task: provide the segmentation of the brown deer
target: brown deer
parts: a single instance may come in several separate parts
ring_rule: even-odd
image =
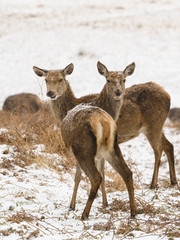
[[[15,114],[33,114],[39,111],[42,107],[42,103],[38,96],[34,94],[28,93],[22,93],[18,94],[12,95],[6,98],[3,104],[3,110]]]
[[[153,82],[148,83],[135,85],[131,87],[126,89],[124,97],[123,103],[119,117],[117,120],[118,136],[118,143],[122,143],[127,141],[136,137],[142,132],[147,138],[150,144],[153,149],[155,157],[155,163],[153,176],[150,188],[155,188],[157,184],[158,174],[161,156],[163,150],[168,158],[170,173],[171,185],[177,184],[174,161],[174,148],[172,144],[168,141],[163,132],[162,129],[170,108],[170,97],[168,93],[161,87]],[[105,66],[99,63],[97,64],[98,70],[101,75],[105,76],[107,81],[111,78],[111,74],[110,74]],[[94,100],[95,104],[106,111],[112,116],[111,111],[109,112],[108,106],[108,102],[101,101],[101,98],[96,98],[98,99]]]
[[[166,91],[161,87],[153,82],[135,85],[125,90],[124,100],[119,117],[117,121],[118,131],[118,143],[125,142],[136,137],[142,132],[147,138],[153,149],[155,157],[155,161],[154,172],[150,188],[155,188],[157,184],[158,173],[162,151],[164,151],[168,159],[170,171],[170,176],[171,184],[173,185],[177,183],[176,178],[174,162],[174,149],[172,144],[166,138],[162,130],[165,121],[169,111],[170,103],[170,97]],[[82,102],[89,102],[98,97],[98,94],[90,95],[77,99],[74,95],[70,87],[69,83],[65,78],[65,74],[70,74],[73,70],[73,65],[71,64],[63,70],[46,70],[35,67],[33,69],[37,75],[46,77],[47,83],[47,87],[51,88],[50,84],[58,84],[58,88],[62,90],[61,95],[52,102],[52,106],[57,119],[60,122],[67,113],[67,111],[71,109],[78,104]],[[51,91],[47,94],[53,98],[57,93],[57,89],[53,95]],[[102,69],[99,74],[103,74]]]
[[[127,66],[124,71],[111,71],[109,72],[105,66],[102,63],[98,62],[97,64],[99,72],[105,76],[106,76],[106,83],[103,88],[99,95],[96,99],[92,101],[89,105],[94,106],[100,107],[101,108],[105,111],[116,121],[118,119],[123,102],[123,98],[120,96],[124,96],[125,88],[125,78],[133,73],[135,68],[135,63],[133,63]],[[101,189],[102,191],[103,205],[106,206],[108,205],[105,189],[104,163],[104,160],[101,156],[101,162],[99,158],[96,165],[102,177]],[[77,164],[76,168],[75,185],[71,202],[70,207],[70,209],[74,210],[75,208],[75,204],[78,186],[81,179],[81,170],[78,164]]]
[[[90,102],[98,96],[95,94],[88,95],[80,98],[76,98],[73,93],[69,83],[65,78],[65,76],[70,74],[73,72],[74,66],[72,63],[66,67],[62,70],[49,70],[41,69],[37,67],[33,67],[34,72],[40,77],[45,77],[46,84],[47,88],[47,96],[51,98],[51,105],[55,116],[58,122],[61,123],[62,119],[66,116],[68,111],[75,107],[77,105],[83,102],[86,103]]]
[[[168,141],[163,132],[163,126],[168,114],[170,107],[170,97],[168,93],[160,86],[152,82],[147,82],[149,83],[135,85],[127,89],[125,94],[123,104],[119,118],[117,122],[118,134],[118,143],[125,142],[136,137],[141,133],[145,135],[149,142],[154,152],[155,158],[154,172],[150,188],[154,189],[157,186],[158,174],[162,152],[164,151],[168,159],[169,166],[170,172],[170,176],[171,184],[173,185],[177,184],[175,169],[174,154],[174,148],[172,144]]]
[[[61,124],[62,137],[67,147],[71,148],[78,162],[75,180],[75,186],[70,208],[74,209],[77,190],[81,176],[80,166],[91,181],[92,188],[84,211],[82,216],[82,220],[88,217],[91,206],[101,182],[104,177],[104,169],[102,174],[96,167],[96,164],[98,167],[100,161],[100,170],[101,168],[101,159],[104,154],[110,163],[123,178],[126,184],[129,194],[131,210],[131,215],[135,214],[136,210],[134,198],[134,190],[132,178],[132,173],[125,163],[119,148],[117,144],[116,131],[114,130],[116,125],[112,118],[106,113],[100,109],[94,106],[96,105],[96,101],[89,103],[89,106],[79,105],[72,110],[68,114],[64,119]],[[108,83],[100,95],[97,102],[101,102],[106,100],[112,110],[112,114],[115,119],[117,119],[122,105],[122,101],[125,90],[125,77],[132,74],[136,65],[133,63],[127,67],[123,72],[108,72],[112,76],[108,81]],[[58,91],[47,86],[47,94],[54,98],[58,98],[59,94]],[[42,76],[44,71],[44,70],[34,67],[35,73]],[[70,71],[62,71],[66,76],[65,72],[69,74],[72,72],[72,67]],[[103,68],[104,64],[98,63]],[[47,80],[48,74],[46,77],[46,82]],[[107,205],[107,200],[105,198],[106,203]],[[68,68],[70,68],[69,64]]]
[[[134,190],[132,177],[132,173],[126,164],[123,158],[117,143],[117,130],[115,122],[106,112],[101,109],[97,107],[80,104],[68,112],[67,116],[63,120],[61,124],[61,129],[62,137],[66,146],[71,149],[74,155],[77,160],[78,164],[85,173],[89,179],[91,183],[91,189],[87,203],[82,215],[82,219],[87,219],[93,202],[96,196],[97,192],[102,180],[102,177],[96,166],[98,160],[101,161],[101,157],[105,157],[112,166],[122,177],[127,187],[130,201],[131,215],[135,217],[136,211],[136,206],[134,196]]]

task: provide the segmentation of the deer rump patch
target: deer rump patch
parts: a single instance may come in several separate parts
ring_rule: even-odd
[[[98,114],[91,116],[90,121],[90,125],[91,123],[92,130],[96,138],[97,149],[96,154],[96,155],[101,153],[101,155],[104,155],[106,151],[107,152],[111,152],[113,151],[115,135],[116,129],[117,131],[116,125],[114,121],[111,117],[111,116],[104,112],[102,113],[101,111],[101,114]]]

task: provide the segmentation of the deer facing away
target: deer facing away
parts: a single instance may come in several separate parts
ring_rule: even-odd
[[[89,106],[81,104],[71,110],[63,120],[61,126],[62,137],[67,147],[71,148],[78,162],[76,175],[74,192],[70,207],[74,209],[77,189],[80,179],[77,181],[77,176],[80,171],[80,166],[90,179],[92,188],[84,211],[82,216],[82,220],[88,217],[91,206],[103,177],[101,176],[102,172],[97,169],[99,165],[101,170],[101,158],[105,156],[105,157],[109,162],[123,178],[126,184],[129,194],[131,211],[131,215],[135,215],[136,211],[134,196],[134,190],[132,178],[132,173],[126,164],[123,158],[117,143],[117,129],[114,120],[105,112],[101,109],[94,106],[97,102],[93,101]],[[99,102],[100,102],[110,99],[112,110],[113,108],[112,114],[114,118],[118,118],[125,89],[125,77],[133,73],[135,65],[133,63],[127,67],[123,72],[111,72],[111,79],[98,98]],[[98,63],[101,67],[105,65]],[[57,95],[53,93],[52,96]]]
[[[126,164],[123,158],[117,143],[117,130],[116,125],[113,119],[105,112],[101,109],[97,107],[80,104],[68,112],[67,116],[63,120],[61,124],[61,129],[62,137],[65,143],[66,147],[71,148],[74,155],[78,163],[78,164],[88,177],[91,183],[91,189],[88,200],[86,206],[82,215],[82,219],[87,219],[93,202],[96,196],[97,192],[102,180],[102,177],[96,165],[100,164],[98,162],[99,160],[101,165],[101,157],[105,157],[112,166],[122,177],[127,187],[129,195],[130,202],[131,214],[133,217],[136,213],[136,206],[134,196],[134,189],[132,177],[132,173]]]

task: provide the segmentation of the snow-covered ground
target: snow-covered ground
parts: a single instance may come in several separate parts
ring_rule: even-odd
[[[51,69],[62,68],[72,62],[75,66],[74,72],[68,78],[74,91],[77,96],[98,92],[103,88],[104,80],[98,73],[96,65],[98,59],[111,70],[122,70],[125,66],[134,61],[136,65],[135,73],[127,81],[126,87],[136,84],[153,81],[161,85],[170,93],[172,101],[171,107],[179,107],[180,99],[180,83],[179,79],[180,73],[180,0],[143,0],[125,1],[89,0],[85,1],[79,0],[45,0],[33,0],[29,1],[19,0],[0,0],[0,7],[0,64],[1,70],[0,93],[0,109],[4,100],[9,95],[22,92],[30,92],[38,94],[42,99],[46,99],[44,82],[35,75],[32,69],[33,65],[43,68]],[[131,164],[137,189],[135,193],[139,206],[149,204],[153,207],[152,212],[163,210],[155,215],[149,213],[139,214],[135,220],[129,219],[129,211],[115,211],[110,208],[116,199],[124,202],[128,201],[127,191],[118,191],[108,194],[108,199],[110,206],[105,214],[101,208],[101,193],[94,202],[88,221],[82,222],[80,218],[87,199],[87,191],[83,180],[78,193],[77,208],[75,212],[68,212],[69,205],[73,188],[73,182],[74,174],[64,173],[63,178],[56,172],[47,168],[40,168],[35,165],[20,167],[13,165],[10,169],[0,168],[0,239],[28,239],[32,238],[49,240],[66,239],[134,239],[167,239],[171,237],[170,232],[179,231],[180,219],[180,195],[178,187],[170,188],[169,183],[169,172],[166,159],[163,155],[159,178],[159,188],[153,191],[148,188],[152,176],[154,160],[153,153],[145,138],[141,136],[120,146],[126,160]],[[174,144],[178,181],[180,174],[180,152],[179,148],[180,138],[180,130],[165,128],[166,137]],[[5,145],[0,145],[0,164],[6,159],[12,161],[11,148],[8,154],[4,154],[9,147]],[[147,226],[154,226],[155,230],[148,234],[143,230]],[[170,212],[172,223],[165,222],[166,212]],[[121,233],[122,224],[127,225],[127,232]],[[135,226],[136,231],[129,231],[129,225]],[[161,221],[164,225],[160,227],[155,223]]]
[[[149,184],[151,180],[153,165],[153,156],[152,151],[143,136],[121,145],[122,151],[134,174],[134,182],[136,186],[135,196],[138,207],[141,212],[135,219],[131,219],[130,215],[127,191],[118,191],[117,186],[115,191],[108,191],[107,197],[110,206],[104,209],[102,207],[101,193],[98,195],[93,204],[88,221],[81,221],[80,218],[86,203],[90,185],[82,180],[78,192],[76,210],[69,212],[69,206],[74,185],[73,181],[75,172],[64,171],[59,174],[54,170],[44,167],[39,167],[35,164],[28,166],[15,165],[13,161],[15,154],[14,149],[6,145],[0,145],[0,183],[0,190],[1,194],[0,201],[0,239],[7,239],[11,240],[20,239],[30,239],[32,238],[52,240],[63,239],[108,239],[168,239],[172,236],[179,240],[180,193],[178,187],[170,187],[169,180],[169,171],[165,157],[162,158],[159,177],[159,187],[155,190],[149,190]],[[175,151],[176,161],[178,161],[179,152],[178,145],[180,141],[180,131],[173,130],[166,128],[165,131],[167,136],[175,146]],[[106,179],[107,189],[113,189],[114,185],[113,180],[118,177],[116,172],[107,176]],[[42,155],[43,146],[39,146],[36,152]],[[57,161],[57,155],[52,156],[50,156],[61,164],[61,156]],[[178,162],[177,165],[178,177],[180,173],[180,167]],[[107,164],[106,172],[113,171]],[[43,153],[43,158],[49,157]],[[114,175],[113,179],[110,176]]]

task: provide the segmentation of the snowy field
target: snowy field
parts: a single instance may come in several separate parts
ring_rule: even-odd
[[[127,79],[126,87],[136,84],[153,81],[164,87],[171,96],[171,107],[180,107],[180,11],[180,0],[137,0],[131,1],[83,0],[33,0],[29,1],[21,0],[0,0],[0,56],[1,77],[0,86],[0,109],[6,97],[12,94],[24,92],[36,93],[42,100],[46,100],[44,82],[33,73],[32,66],[49,69],[63,68],[71,62],[75,65],[74,72],[68,78],[76,96],[81,96],[86,94],[100,92],[105,81],[98,73],[96,65],[98,60],[105,64],[109,70],[121,70],[135,60],[136,66],[135,73]],[[137,215],[136,219],[130,219],[127,191],[114,191],[108,194],[109,207],[105,210],[102,209],[100,192],[93,205],[88,221],[81,221],[80,217],[86,202],[88,189],[86,179],[81,182],[77,199],[77,208],[75,212],[69,212],[68,209],[73,188],[74,170],[72,174],[65,172],[61,176],[55,171],[46,167],[40,167],[35,164],[28,166],[18,166],[13,163],[14,149],[6,145],[0,145],[0,239],[4,240],[29,239],[55,240],[64,239],[132,239],[150,240],[163,239],[180,239],[180,192],[177,186],[171,187],[169,183],[169,171],[166,157],[162,157],[158,182],[159,186],[156,190],[149,190],[154,164],[154,155],[145,137],[141,136],[120,146],[123,154],[134,174],[134,180],[136,187],[135,196],[139,208],[143,208],[143,213]],[[180,130],[171,128],[165,127],[165,133],[168,139],[174,144],[178,183],[180,179]],[[50,156],[43,152],[43,146],[37,146],[36,153],[41,155],[45,158]],[[51,157],[61,162],[61,156],[53,155]],[[9,169],[4,165],[5,161],[11,162]],[[113,183],[112,179],[107,176],[108,185]],[[0,130],[1,135],[7,130]],[[111,168],[107,165],[107,172]],[[115,205],[119,206],[118,211]]]

